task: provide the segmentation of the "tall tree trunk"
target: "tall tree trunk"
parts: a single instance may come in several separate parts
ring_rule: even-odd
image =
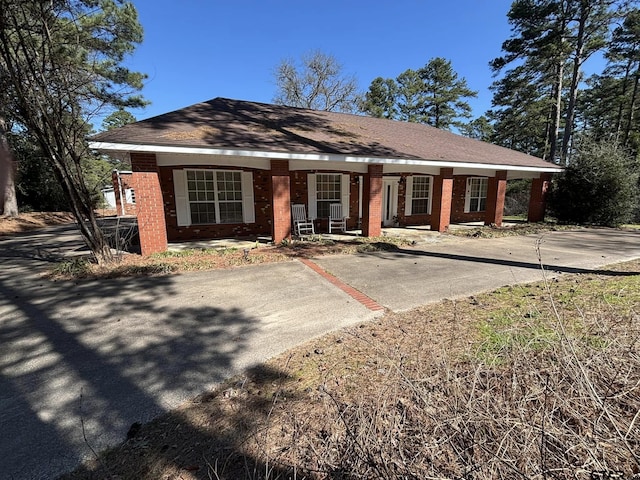
[[[554,86],[554,99],[552,121],[549,131],[549,157],[548,161],[555,163],[556,156],[557,152],[560,121],[561,120],[562,100],[562,94],[564,70],[564,59],[561,59],[557,66],[557,73],[556,82]]]
[[[549,161],[548,155],[549,155],[548,151],[549,147],[550,134],[551,126],[551,121],[553,109],[549,109],[545,123],[545,141],[543,149],[543,157],[542,155],[543,160]]]
[[[72,172],[72,169],[80,169],[80,158],[67,158],[66,161],[58,156],[57,152],[63,150],[64,140],[59,138],[47,141],[41,141],[40,145],[44,152],[48,152],[50,162],[61,186],[65,192],[80,231],[87,246],[91,251],[98,264],[110,263],[114,259],[110,248],[99,225],[91,203],[91,197],[85,185],[81,171]],[[60,144],[60,149],[54,146]]]
[[[0,210],[0,214],[7,216],[14,217],[18,216],[18,208],[15,184],[15,164],[10,146],[9,146],[6,134],[7,130],[6,120],[0,116]]]
[[[628,106],[628,112],[625,124],[623,142],[624,145],[627,145],[630,137],[630,133],[632,129],[633,120],[637,101],[638,92],[638,88],[640,81],[640,69],[638,69],[634,76],[634,80],[632,92],[631,99]]]
[[[623,111],[625,104],[624,97],[626,96],[632,64],[632,60],[629,60],[625,68],[625,73],[622,82],[617,115],[616,114],[615,133],[615,139],[617,143],[620,139],[622,129],[622,125]]]
[[[584,60],[585,27],[590,12],[590,8],[584,1],[581,2],[579,23],[573,62],[573,67],[569,93],[569,97],[563,135],[561,155],[561,163],[566,164],[570,141],[573,131],[574,115],[577,98],[579,82],[581,73],[581,66]]]

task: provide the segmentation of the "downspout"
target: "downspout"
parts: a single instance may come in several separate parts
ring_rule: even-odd
[[[362,224],[363,202],[363,176],[359,174],[358,179],[358,194],[359,198],[358,202],[359,208],[358,221],[357,228],[360,229],[362,228]]]

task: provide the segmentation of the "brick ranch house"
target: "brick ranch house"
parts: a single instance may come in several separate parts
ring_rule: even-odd
[[[309,110],[221,98],[217,98],[93,136],[90,146],[98,151],[129,153],[132,166],[131,185],[134,189],[142,254],[166,250],[168,242],[175,241],[269,235],[275,243],[291,237],[291,204],[305,203],[308,215],[316,220],[316,232],[326,231],[329,203],[341,203],[348,219],[347,228],[361,228],[363,236],[379,236],[384,225],[430,225],[432,230],[445,231],[451,222],[483,221],[487,224],[502,225],[506,182],[511,179],[533,178],[528,216],[530,221],[542,221],[544,214],[546,193],[551,175],[561,169],[535,157],[424,125],[339,113]]]

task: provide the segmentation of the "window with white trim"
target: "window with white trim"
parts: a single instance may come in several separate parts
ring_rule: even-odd
[[[329,217],[330,204],[337,203],[341,203],[342,188],[341,184],[342,176],[341,174],[316,174],[316,214],[318,218],[322,218]]]
[[[411,196],[412,194],[411,203],[412,201],[411,212],[412,215],[425,214],[429,214],[431,209],[429,209],[431,186],[431,176],[415,175],[411,177],[413,182]]]
[[[127,188],[125,191],[125,195],[126,203],[132,204],[134,205],[136,204],[135,195],[135,190],[131,188]]]
[[[486,210],[486,204],[488,185],[488,178],[467,178],[467,190],[465,210],[467,212],[481,212]]]
[[[186,170],[187,184],[187,195],[191,224],[239,223],[243,222],[243,205],[241,172],[237,171],[203,170]]]

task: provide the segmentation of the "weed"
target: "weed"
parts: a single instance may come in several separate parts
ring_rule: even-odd
[[[51,270],[52,275],[57,276],[64,277],[83,278],[87,276],[91,273],[91,263],[85,258],[73,258],[75,259],[61,261],[54,266]]]
[[[144,265],[128,265],[118,268],[114,273],[115,276],[121,276],[125,277],[132,276],[145,276],[166,275],[176,271],[176,267],[177,266],[162,262],[152,263]]]

